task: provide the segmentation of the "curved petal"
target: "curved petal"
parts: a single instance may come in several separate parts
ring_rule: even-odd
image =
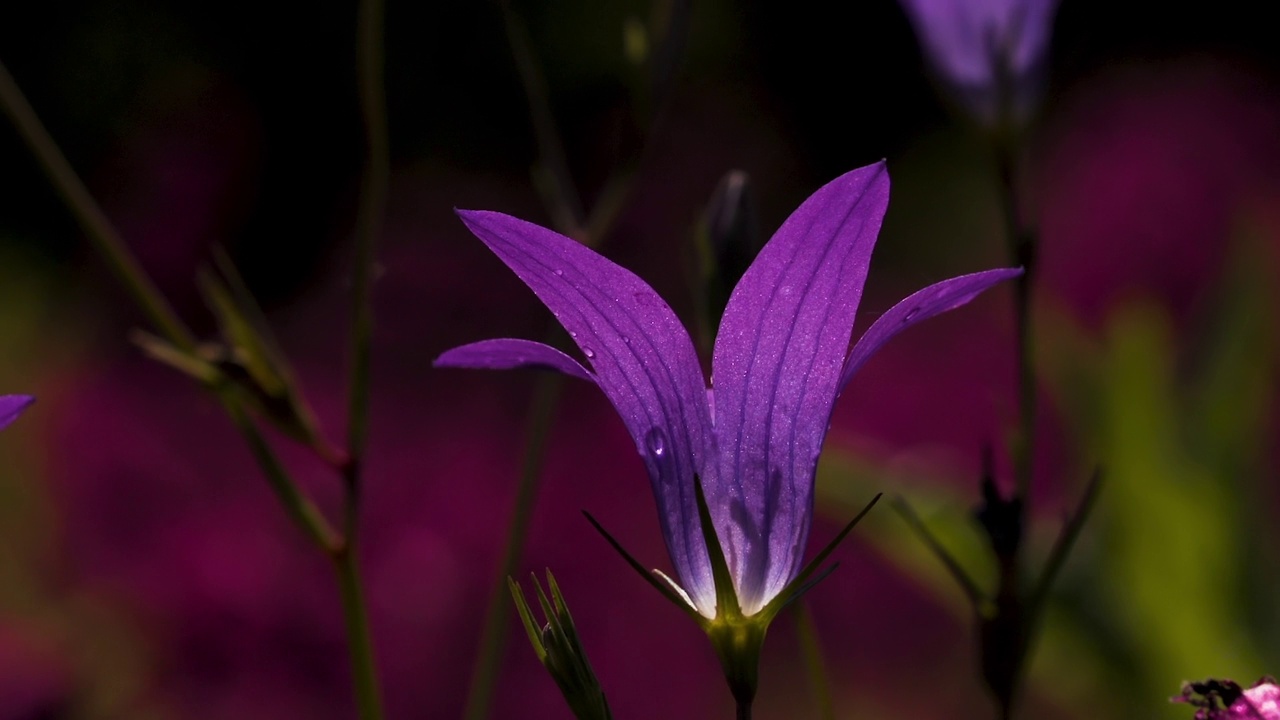
[[[716,436],[720,446],[720,473],[703,484],[737,588],[743,611],[752,614],[780,591],[798,570],[811,522],[814,474],[875,240],[888,202],[889,182],[883,162],[844,174],[817,191],[792,214],[756,258],[731,295],[716,340],[713,361]]]
[[[22,413],[28,407],[34,402],[35,398],[31,396],[23,395],[4,395],[0,397],[0,428],[4,428],[18,418]]]
[[[927,287],[914,293],[898,303],[885,313],[863,334],[846,358],[839,385],[841,391],[856,372],[878,349],[899,332],[919,322],[964,305],[994,285],[1021,275],[1023,271],[1018,268],[991,270],[952,278]]]
[[[507,338],[481,341],[457,347],[445,352],[433,362],[433,367],[444,367],[497,370],[523,368],[546,368],[595,383],[597,379],[575,360],[561,351],[542,343],[527,340]]]
[[[705,394],[706,385],[691,338],[666,303],[640,278],[579,243],[550,230],[497,212],[457,211],[466,226],[532,289],[576,342],[594,372],[595,379],[624,421],[650,474],[662,528],[675,569],[701,613],[714,615],[714,587],[700,530],[693,481],[695,473],[707,478],[710,431],[710,419]]]

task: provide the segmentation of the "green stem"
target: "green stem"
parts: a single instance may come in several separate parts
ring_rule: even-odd
[[[349,402],[348,423],[348,452],[357,470],[366,444],[369,394],[371,341],[373,321],[371,289],[376,243],[384,218],[390,171],[389,138],[385,96],[383,30],[385,10],[382,0],[361,0],[358,21],[357,52],[359,92],[364,125],[367,158],[356,226],[356,245],[351,302]],[[358,471],[351,475],[352,483],[358,483]],[[353,495],[357,488],[353,485],[349,490]]]
[[[571,176],[566,152],[552,113],[545,78],[534,53],[526,28],[507,0],[503,0],[501,5],[507,37],[525,94],[545,182],[544,198],[555,225],[568,235],[579,239],[586,230],[586,215],[579,191]]]
[[[386,109],[384,32],[385,8],[383,0],[360,0],[357,25],[357,82],[365,135],[366,159],[357,219],[349,330],[350,362],[348,389],[348,434],[346,456],[340,470],[346,489],[343,517],[345,544],[332,556],[340,587],[348,641],[354,693],[360,720],[381,720],[383,713],[380,685],[359,572],[357,546],[363,458],[367,440],[373,319],[372,290],[376,245],[384,219],[390,171],[389,129]]]
[[[817,716],[822,720],[835,720],[834,702],[812,611],[807,602],[800,599],[796,612],[796,628],[802,656],[809,678],[811,688],[817,708]]]
[[[1015,286],[1015,326],[1017,349],[1018,394],[1020,427],[1017,451],[1014,459],[1017,495],[1025,500],[1028,496],[1034,470],[1037,395],[1031,315],[1031,300],[1037,269],[1035,239],[1034,233],[1023,224],[1019,202],[1016,140],[1003,138],[997,142],[996,156],[1000,182],[1000,192],[1011,260],[1023,268],[1023,274],[1017,278]]]
[[[214,388],[232,422],[241,433],[268,482],[292,520],[296,523],[316,546],[328,553],[334,553],[343,546],[342,539],[320,511],[300,490],[234,394],[234,390],[227,386],[221,385]]]
[[[33,154],[55,190],[67,205],[84,233],[155,327],[180,349],[189,351],[195,347],[194,338],[129,251],[115,229],[47,131],[5,66],[0,62],[0,104]]]
[[[514,502],[504,554],[486,608],[479,650],[471,676],[471,683],[463,716],[467,720],[483,720],[488,717],[507,636],[508,588],[505,580],[514,574],[522,554],[545,457],[546,440],[555,417],[563,379],[560,375],[545,374],[536,381],[527,421],[524,461]]]
[[[344,618],[347,631],[353,683],[359,720],[382,720],[383,712],[366,605],[364,601],[358,566],[356,546],[348,543],[331,555],[340,590]]]

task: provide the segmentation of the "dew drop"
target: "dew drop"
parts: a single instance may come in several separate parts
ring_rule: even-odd
[[[903,318],[903,323],[909,322],[919,313],[920,307],[914,307],[907,312]]]
[[[621,338],[624,343],[629,345],[631,342],[630,338],[626,336],[622,336],[622,338]]]
[[[663,457],[666,450],[666,437],[664,432],[659,428],[655,427],[648,432],[645,437],[645,442],[648,449],[652,455],[659,458]]]
[[[592,349],[588,347],[584,347],[583,350],[584,355],[589,359],[593,358],[595,357],[595,353]]]
[[[561,269],[558,268],[554,270],[554,274],[557,276],[563,276],[565,272]]]
[[[569,333],[571,337],[576,338],[579,334],[575,331],[571,331]]]

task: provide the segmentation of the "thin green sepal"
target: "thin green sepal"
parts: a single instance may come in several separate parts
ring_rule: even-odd
[[[901,496],[893,498],[890,504],[944,566],[956,583],[960,586],[976,612],[983,617],[990,617],[994,612],[994,603],[980,588],[960,563],[929,530],[917,513]]]
[[[1068,519],[1054,545],[1027,604],[1028,612],[1032,617],[1038,614],[1046,599],[1053,583],[1064,564],[1083,528],[1095,504],[1102,482],[1102,471],[1099,467],[1094,473],[1076,510]]]
[[[785,608],[806,594],[829,576],[840,566],[838,562],[825,568],[812,577],[809,581],[798,587],[788,594],[787,599],[779,609],[779,611]]]
[[[583,514],[592,525],[624,560],[633,569],[649,584],[654,587],[657,591],[695,620],[699,625],[705,629],[709,621],[683,598],[657,578],[634,558],[590,513],[584,510]]]
[[[700,478],[694,474],[695,495],[699,514],[700,524],[710,563],[715,587],[717,605],[716,610],[716,620],[726,616],[733,618],[742,616],[741,608],[727,563],[711,517]]]
[[[831,542],[827,544],[783,590],[759,612],[767,618],[771,619],[796,597],[798,589],[808,590],[812,585],[805,585],[808,579],[882,497],[882,493],[877,493],[875,497],[840,531]]]

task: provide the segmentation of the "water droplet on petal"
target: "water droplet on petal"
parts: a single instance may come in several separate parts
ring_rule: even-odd
[[[907,312],[903,318],[903,323],[909,322],[919,313],[920,307],[914,307]]]
[[[554,274],[557,276],[563,276],[565,272],[561,269],[558,268],[554,270]]]
[[[622,338],[621,338],[624,343],[629,345],[631,341],[630,342],[630,338],[626,336],[622,336]]]
[[[645,439],[645,443],[650,453],[656,457],[661,458],[666,451],[666,435],[661,429],[656,427],[647,432]]]
[[[590,359],[595,357],[595,353],[592,349],[588,347],[584,347],[583,350],[585,356]]]
[[[571,337],[577,338],[578,334],[576,331],[572,331],[572,329],[569,333]]]

